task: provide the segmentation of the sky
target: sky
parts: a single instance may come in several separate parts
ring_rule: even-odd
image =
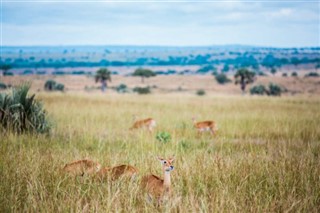
[[[5,46],[34,45],[132,45],[189,46],[224,45],[234,44],[279,47],[297,47],[320,46],[320,2],[311,0],[299,1],[280,0],[276,1],[242,1],[238,0],[228,1],[156,1],[95,1],[73,0],[64,1],[60,0],[43,1],[39,0],[1,0],[1,45]]]

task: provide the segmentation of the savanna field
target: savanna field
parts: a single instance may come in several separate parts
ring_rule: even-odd
[[[210,95],[199,97],[189,94],[154,94],[143,96],[129,94],[71,93],[37,93],[37,98],[41,100],[52,121],[53,129],[49,135],[17,135],[10,133],[1,133],[0,164],[0,212],[163,212],[320,212],[320,127],[320,100],[316,97],[297,96],[293,97],[265,97],[225,95]],[[88,176],[73,178],[60,171],[67,162],[87,158],[100,162],[104,166],[114,166],[122,164],[131,164],[139,169],[138,178],[134,181],[115,181],[97,182]],[[173,196],[159,207],[149,202],[141,190],[139,181],[142,176],[151,173],[162,177],[161,166],[155,156],[169,157],[174,155],[176,159],[174,163],[175,170],[171,172]],[[132,115],[137,115],[140,119],[152,116],[157,122],[157,126],[153,134],[143,130],[128,131],[132,124]],[[199,136],[193,127],[192,116],[200,120],[213,120],[217,122],[219,130],[213,138],[208,132]],[[159,132],[168,132],[172,139],[164,143],[155,138]]]

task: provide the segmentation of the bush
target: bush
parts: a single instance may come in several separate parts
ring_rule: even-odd
[[[171,141],[171,137],[170,133],[166,132],[159,132],[158,134],[157,132],[156,138],[157,140],[163,143],[167,143]]]
[[[33,73],[33,71],[31,70],[24,70],[22,74],[25,75],[32,75]]]
[[[196,94],[199,96],[202,96],[206,94],[206,92],[204,90],[200,89],[201,90],[197,90]]]
[[[14,76],[14,73],[9,71],[5,71],[4,73],[3,71],[3,76]]]
[[[272,83],[269,84],[269,89],[267,94],[271,96],[280,96],[282,91],[281,87],[279,85]]]
[[[287,77],[288,76],[287,73],[283,73],[282,75],[283,77]]]
[[[25,85],[12,89],[11,94],[0,94],[0,127],[4,130],[12,131],[19,134],[27,132],[32,133],[48,133],[51,127],[50,123],[48,119],[45,111],[41,103],[35,99],[35,95],[27,96],[31,85]]]
[[[47,80],[44,86],[45,90],[50,91],[64,91],[64,85],[53,80]]]
[[[296,77],[298,76],[297,72],[292,72],[291,76]]]
[[[64,85],[60,83],[57,83],[55,87],[55,90],[60,91],[64,91]]]
[[[264,72],[260,71],[257,73],[259,76],[267,76]]]
[[[257,86],[253,86],[250,90],[250,94],[253,95],[262,95],[266,94],[267,91],[264,85],[255,85]]]
[[[319,77],[319,74],[316,72],[311,72],[307,74],[306,73],[305,77]]]
[[[118,93],[127,93],[128,92],[128,88],[127,85],[123,84],[121,84],[115,88]]]
[[[7,87],[7,85],[1,82],[0,83],[0,89],[6,89]]]
[[[228,77],[223,73],[219,73],[221,74],[217,74],[215,77],[216,81],[220,84],[225,84],[231,82],[230,78],[229,80]]]
[[[147,94],[151,93],[150,87],[135,87],[133,90],[133,91],[138,93],[139,94]]]

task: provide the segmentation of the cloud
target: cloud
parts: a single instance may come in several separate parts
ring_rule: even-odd
[[[200,2],[176,2],[172,3],[164,2],[102,2],[98,3],[76,2],[51,2],[27,2],[23,3],[3,2],[3,45],[28,44],[28,45],[41,44],[114,44],[179,45],[232,44],[236,43],[243,44],[254,44],[278,46],[315,45],[319,46],[319,2],[308,3],[290,2],[266,2],[258,1],[254,2],[234,1]],[[292,39],[281,39],[283,34],[291,35]]]

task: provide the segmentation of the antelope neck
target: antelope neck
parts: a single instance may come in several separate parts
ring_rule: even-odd
[[[171,183],[170,172],[164,171],[164,186],[169,187]]]

